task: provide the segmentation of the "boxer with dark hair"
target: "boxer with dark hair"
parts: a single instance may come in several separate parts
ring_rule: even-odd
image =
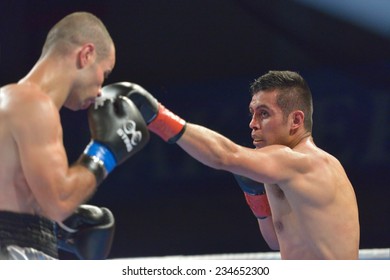
[[[233,173],[245,195],[247,201],[257,219],[262,234],[271,249],[280,251],[282,259],[358,259],[360,234],[357,203],[353,187],[343,167],[336,158],[315,145],[312,135],[312,117],[313,109],[311,93],[306,81],[296,72],[286,71],[270,71],[256,80],[251,86],[252,98],[249,105],[249,110],[252,117],[249,125],[255,148],[249,148],[238,145],[220,134],[205,127],[187,122],[167,109],[142,87],[129,83],[119,83],[106,86],[105,89],[127,96],[135,103],[142,113],[150,131],[155,133],[168,143],[176,143],[191,156],[209,167]]]
[[[85,219],[88,215],[88,211],[83,211],[81,215],[79,206],[87,201],[93,194],[98,186],[115,167],[139,151],[148,141],[149,134],[142,116],[132,101],[125,97],[112,100],[98,97],[104,80],[113,69],[115,64],[115,48],[111,37],[100,19],[90,13],[77,12],[64,17],[49,31],[39,59],[26,76],[17,82],[6,85],[0,89],[0,259],[54,259],[58,257],[56,224],[60,224],[72,214],[81,217],[73,233],[82,229],[85,233],[85,227],[112,224],[104,215],[90,215],[90,219]],[[91,141],[76,163],[69,165],[62,139],[62,129],[59,111],[63,106],[72,110],[89,109],[88,115],[91,134]],[[65,238],[69,240],[69,234]]]

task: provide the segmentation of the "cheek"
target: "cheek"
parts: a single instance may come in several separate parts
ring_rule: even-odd
[[[89,76],[88,80],[89,86],[101,86],[104,81],[104,74],[100,67],[94,66],[89,73]]]
[[[267,119],[262,122],[263,127],[263,131],[269,135],[276,135],[274,136],[281,134],[283,130],[283,126],[277,121],[275,120],[271,120]]]
[[[98,83],[100,87],[103,83],[104,81],[104,74],[101,70],[98,74]]]
[[[270,131],[274,130],[275,126],[275,121],[274,121],[270,119],[264,119],[266,120],[261,120],[261,124],[263,128],[263,130],[272,130]]]

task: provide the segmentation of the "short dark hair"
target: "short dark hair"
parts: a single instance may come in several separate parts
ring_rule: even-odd
[[[312,125],[313,105],[311,91],[308,85],[301,75],[296,72],[290,71],[269,71],[269,72],[255,80],[250,86],[250,91],[253,96],[260,91],[270,91],[277,90],[277,104],[282,110],[285,119],[293,110],[301,110],[304,114],[304,126],[307,131],[312,131]]]

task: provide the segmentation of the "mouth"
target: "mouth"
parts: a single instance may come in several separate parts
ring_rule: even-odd
[[[90,106],[93,102],[94,101],[89,100],[85,101],[81,106],[82,111],[83,110],[89,108]]]
[[[260,139],[258,139],[254,138],[253,140],[253,144],[256,148],[260,148],[264,146],[265,145],[264,140]]]
[[[252,142],[256,149],[257,148],[261,148],[265,146],[265,141],[261,133],[254,131],[251,132],[251,137],[253,140],[253,142]]]

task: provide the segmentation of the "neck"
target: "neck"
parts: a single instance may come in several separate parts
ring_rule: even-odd
[[[288,146],[291,148],[293,148],[300,144],[301,143],[307,140],[309,141],[313,141],[312,138],[311,132],[307,131],[304,131],[294,137],[291,142],[290,142]]]
[[[23,84],[22,83],[34,85],[40,88],[42,92],[46,94],[52,99],[59,111],[62,106],[67,98],[70,91],[70,75],[63,69],[68,69],[65,64],[66,62],[58,58],[53,59],[46,57],[39,59],[38,61],[27,75],[17,83]]]

